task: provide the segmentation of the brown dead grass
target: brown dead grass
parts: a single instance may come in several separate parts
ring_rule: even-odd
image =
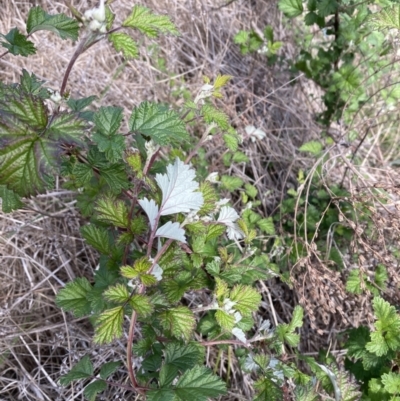
[[[307,94],[316,90],[299,75],[293,79],[302,85],[292,85],[292,77],[284,74],[278,66],[267,66],[263,57],[242,57],[231,39],[239,29],[262,28],[267,24],[273,25],[276,39],[285,41],[284,54],[292,56],[295,52],[274,2],[238,0],[218,9],[225,1],[199,0],[150,0],[141,2],[159,13],[169,14],[182,33],[180,38],[162,38],[155,42],[140,38],[141,58],[127,63],[104,42],[100,42],[81,57],[73,69],[68,86],[73,97],[96,95],[100,98],[95,105],[105,104],[122,106],[128,112],[145,99],[180,104],[183,98],[172,95],[183,88],[194,94],[202,84],[202,77],[206,75],[212,78],[220,73],[233,75],[222,104],[237,129],[244,137],[242,149],[250,158],[248,166],[233,165],[227,171],[222,162],[223,145],[215,142],[209,150],[210,171],[236,174],[257,187],[262,203],[260,210],[266,216],[273,214],[288,188],[297,186],[297,173],[300,168],[308,171],[313,160],[298,154],[299,146],[319,133],[312,114],[317,105],[311,103]],[[89,354],[97,367],[105,361],[124,360],[125,338],[99,350],[91,341],[92,328],[85,319],[76,320],[54,306],[54,297],[58,290],[75,277],[84,276],[91,278],[99,257],[83,243],[79,231],[79,216],[74,208],[73,194],[58,189],[28,202],[28,208],[8,215],[0,214],[0,324],[0,396],[5,400],[69,400],[82,399],[82,385],[62,389],[57,379],[85,354]],[[294,279],[294,292],[284,285],[270,282],[259,287],[263,295],[262,310],[265,318],[276,319],[279,323],[289,321],[297,296],[306,309],[312,322],[303,329],[302,351],[311,353],[326,345],[340,355],[333,338],[343,327],[343,322],[354,321],[354,314],[361,314],[367,299],[350,300],[343,292],[343,278],[333,273],[321,260],[321,255],[310,245],[310,257],[299,264]],[[51,33],[39,32],[32,37],[39,50],[37,55],[27,58],[7,56],[0,60],[0,79],[6,82],[15,82],[23,67],[47,82],[47,86],[57,89],[74,48],[70,41],[63,41]],[[233,353],[209,351],[207,364],[213,368],[219,357],[219,372],[226,377],[229,364],[231,391],[226,400],[249,400],[253,391],[253,381],[237,369]],[[360,149],[361,167],[355,167],[370,186],[385,174],[392,177],[394,171],[371,169],[385,164],[392,157],[369,149],[380,149],[377,145],[388,133],[377,130]],[[1,5],[0,32],[5,33],[15,25],[24,32],[24,21],[31,5],[29,1],[10,0]],[[254,125],[267,133],[267,139],[253,143],[245,136],[245,125]],[[42,0],[38,3],[49,13],[63,12],[69,15],[67,7],[60,1]],[[111,388],[102,399],[136,399],[122,389]],[[132,4],[130,0],[119,0],[112,7],[121,18],[127,15]],[[339,180],[348,165],[340,160],[329,172],[329,176]],[[96,2],[74,0],[73,7],[84,11]],[[362,133],[371,128],[359,119],[357,127]],[[128,375],[122,370],[113,379],[123,382]],[[320,304],[328,306],[318,311],[315,323],[312,312]],[[372,321],[369,309],[359,321]],[[351,171],[346,180],[349,187],[356,173]],[[319,289],[315,294],[310,290],[309,283]]]

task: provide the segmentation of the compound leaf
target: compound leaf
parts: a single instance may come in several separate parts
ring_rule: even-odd
[[[111,198],[107,197],[99,200],[95,208],[98,213],[98,219],[102,221],[113,225],[117,227],[126,228],[128,227],[128,210],[126,205],[123,201],[119,200],[115,200]]]
[[[250,314],[257,309],[259,304],[261,301],[261,296],[257,290],[249,286],[237,285],[232,290],[230,294],[230,299],[234,302],[236,302],[234,309],[238,311],[245,316]]]
[[[83,394],[90,401],[95,401],[97,394],[103,391],[107,388],[107,383],[103,380],[96,380],[85,387]]]
[[[117,361],[115,362],[109,362],[102,365],[100,372],[100,377],[105,380],[106,379],[118,369],[121,364],[121,363]]]

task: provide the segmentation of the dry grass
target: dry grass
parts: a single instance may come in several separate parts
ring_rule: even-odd
[[[128,112],[145,99],[179,104],[183,101],[173,93],[184,88],[194,94],[201,85],[203,75],[214,77],[219,73],[233,75],[223,106],[244,138],[243,150],[251,159],[247,166],[232,166],[228,171],[240,176],[257,187],[262,203],[260,210],[266,217],[274,213],[288,188],[296,186],[298,168],[309,169],[313,161],[297,154],[299,146],[320,132],[312,116],[315,105],[311,104],[307,93],[315,91],[300,75],[294,80],[302,85],[291,85],[291,78],[275,66],[267,66],[262,57],[242,57],[231,39],[239,29],[262,28],[267,24],[273,25],[276,39],[285,41],[284,53],[291,57],[295,51],[283,27],[275,3],[261,0],[238,0],[218,9],[225,1],[201,0],[150,0],[141,2],[159,13],[169,14],[182,33],[180,38],[163,38],[155,42],[140,39],[142,53],[139,60],[126,62],[103,41],[93,47],[78,60],[70,77],[69,87],[72,97],[99,96],[96,105],[120,105]],[[83,243],[79,231],[79,216],[75,210],[72,194],[59,189],[29,201],[26,209],[8,215],[0,214],[0,253],[2,264],[0,275],[0,400],[82,400],[82,386],[63,388],[57,384],[59,376],[67,371],[83,354],[89,354],[97,367],[105,361],[124,360],[124,339],[100,350],[91,341],[92,328],[85,319],[77,320],[59,310],[54,304],[55,293],[67,282],[78,276],[91,278],[99,257]],[[343,291],[343,276],[332,272],[310,242],[310,257],[300,262],[293,273],[294,291],[283,285],[272,282],[260,286],[263,298],[260,314],[267,318],[288,322],[297,297],[306,308],[311,322],[303,331],[302,352],[313,351],[330,344],[333,351],[337,351],[334,335],[361,313],[367,298],[350,299]],[[37,55],[27,58],[7,56],[0,60],[0,80],[14,83],[23,67],[47,82],[47,86],[57,89],[75,47],[68,41],[63,41],[50,33],[40,32],[32,36],[39,50]],[[347,175],[347,185],[351,188],[358,173],[369,187],[386,174],[389,183],[394,171],[371,169],[385,164],[390,158],[389,153],[375,152],[387,133],[376,131],[360,149],[361,164]],[[218,357],[221,376],[226,376],[229,363],[231,392],[225,400],[249,400],[253,391],[251,378],[237,370],[233,353],[217,355],[211,350],[208,354],[208,366],[214,366]],[[4,33],[15,26],[24,31],[24,21],[31,5],[29,1],[10,0],[2,4],[0,32]],[[222,144],[215,143],[209,151],[210,170],[225,171],[222,161]],[[245,137],[245,125],[254,125],[267,133],[267,139],[254,143]],[[341,160],[332,168],[325,164],[329,176],[339,180],[347,166],[343,158],[336,158],[334,147],[331,160]],[[69,12],[64,3],[50,0],[37,1],[48,13]],[[115,1],[114,9],[120,18],[126,16],[132,4],[129,0]],[[136,399],[130,394],[114,388],[102,399]],[[374,211],[374,218],[393,222],[393,217],[379,204]],[[75,0],[72,6],[84,11],[96,2]],[[370,129],[369,124],[363,126],[361,117],[355,123],[361,133]],[[123,368],[114,380],[124,381],[127,376]],[[359,322],[371,320],[370,310],[366,310]],[[370,250],[367,237],[357,245]],[[324,306],[314,315],[315,305]],[[357,193],[353,190],[352,202],[356,202]],[[305,281],[313,285],[306,288]]]

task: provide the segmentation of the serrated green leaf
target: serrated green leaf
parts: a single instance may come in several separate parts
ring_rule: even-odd
[[[51,118],[51,123],[48,127],[47,134],[50,138],[63,141],[64,142],[77,144],[82,146],[84,143],[84,135],[87,128],[87,123],[85,120],[81,119],[74,113],[65,112],[61,112]]]
[[[194,329],[196,323],[195,318],[191,310],[184,306],[178,306],[162,312],[159,317],[162,327],[166,330],[170,331],[172,335],[176,338],[183,338],[189,340],[192,333]]]
[[[158,145],[163,146],[180,143],[188,140],[189,138],[185,125],[177,113],[162,106],[151,102],[143,102],[133,110],[129,123],[130,130],[151,138]]]
[[[255,396],[254,401],[281,401],[283,398],[282,390],[274,381],[267,377],[268,378],[263,378],[256,381],[254,385],[255,388],[257,392],[256,398]]]
[[[233,176],[224,175],[221,177],[221,181],[222,187],[230,192],[232,192],[240,188],[244,183],[244,182],[241,178]]]
[[[302,327],[303,323],[304,312],[302,307],[300,305],[296,305],[296,306],[293,311],[292,319],[289,325],[289,330],[292,331],[296,329]]]
[[[221,129],[226,130],[229,128],[229,119],[227,115],[223,112],[217,109],[211,105],[210,104],[206,104],[202,107],[201,112],[202,114],[206,123],[209,124],[213,123],[213,122],[218,125]]]
[[[106,107],[101,107],[95,114],[94,120],[96,128],[99,132],[106,136],[112,136],[116,134],[120,128],[123,117],[123,109],[120,107],[115,107],[110,106]]]
[[[121,363],[117,361],[115,362],[110,362],[106,363],[101,367],[100,374],[101,379],[106,379],[115,372],[117,371],[121,364]]]
[[[205,401],[212,396],[214,398],[225,393],[226,389],[224,382],[217,376],[212,374],[210,370],[203,366],[197,366],[187,371],[186,371],[178,381],[175,388],[175,393],[179,400],[184,401],[190,400],[193,401]]]
[[[257,221],[256,223],[259,228],[268,235],[275,235],[275,228],[272,216],[268,218],[265,218]]]
[[[125,166],[123,163],[114,163],[106,167],[99,167],[101,177],[104,179],[109,186],[112,193],[117,195],[124,189],[129,189],[129,182],[128,177],[126,173]]]
[[[317,2],[317,7],[318,15],[321,17],[327,17],[330,15],[334,15],[338,7],[338,4],[336,0],[321,0]]]
[[[261,296],[257,290],[249,286],[237,285],[231,291],[230,295],[230,299],[234,302],[236,302],[234,309],[240,312],[244,316],[246,316],[257,310],[260,302],[261,302]]]
[[[124,313],[124,309],[122,305],[114,308],[107,310],[100,314],[96,321],[95,333],[94,338],[94,342],[98,344],[110,343],[116,338],[121,337],[123,332],[122,329]]]
[[[119,200],[115,200],[111,198],[107,197],[108,198],[103,198],[98,201],[95,209],[98,214],[97,218],[101,221],[106,222],[113,225],[117,227],[126,228],[128,227],[128,210],[126,205],[123,201]]]
[[[223,310],[217,310],[215,313],[215,318],[218,323],[221,327],[223,329],[226,331],[231,332],[235,325],[235,318],[233,314],[230,314]]]
[[[296,17],[302,14],[303,10],[303,7],[302,0],[280,0],[278,4],[279,9],[284,13],[287,17],[292,18]]]
[[[100,252],[104,254],[109,254],[111,250],[110,248],[111,246],[108,230],[104,228],[93,225],[87,225],[80,228],[81,234],[88,244],[92,246]]]
[[[151,10],[146,7],[139,5],[135,5],[130,16],[121,24],[125,27],[136,28],[142,33],[150,37],[157,37],[157,31],[165,34],[169,33],[177,36],[179,32],[168,16],[156,15]]]
[[[205,241],[209,241],[211,240],[219,237],[225,232],[226,228],[224,225],[220,224],[209,224],[206,226],[207,230],[205,236]]]
[[[43,101],[40,97],[28,93],[15,91],[6,95],[0,99],[0,114],[2,118],[2,124],[8,124],[20,122],[28,126],[25,131],[30,130],[35,130],[39,131],[38,134],[43,132],[47,126],[48,121],[47,108]],[[3,121],[3,118],[6,118],[11,115],[11,116],[18,121],[14,121],[10,118]]]
[[[378,12],[373,14],[370,19],[370,24],[373,29],[377,29],[381,30],[392,29],[400,30],[400,5],[395,4],[390,6],[389,6],[382,9]]]
[[[0,185],[0,196],[1,200],[2,210],[5,213],[9,213],[20,208],[24,205],[20,199],[20,198],[14,191],[10,190],[4,185]]]
[[[240,30],[234,37],[234,43],[237,44],[245,44],[248,42],[249,38],[249,31]]]
[[[322,145],[320,142],[316,141],[312,141],[305,143],[298,149],[301,151],[305,152],[309,152],[314,155],[316,155],[316,156],[320,154],[322,150]]]
[[[107,136],[98,132],[94,134],[93,133],[92,138],[97,145],[100,151],[105,153],[106,158],[111,162],[116,162],[122,159],[123,154],[125,149],[125,138],[121,135],[109,135]]]
[[[216,78],[213,85],[214,87],[214,89],[219,89],[227,84],[227,82],[233,77],[229,75],[221,75],[219,74]]]
[[[73,381],[81,379],[85,379],[93,376],[94,370],[92,362],[90,360],[89,356],[85,355],[68,373],[60,377],[60,384],[63,386],[67,386]]]
[[[397,372],[390,372],[388,373],[384,373],[381,378],[383,384],[386,391],[391,394],[400,394],[400,374]]]
[[[21,88],[23,92],[28,93],[35,95],[40,95],[42,91],[42,90],[46,90],[41,86],[46,82],[41,80],[34,74],[30,74],[24,69],[22,69],[22,74],[20,78],[20,82]]]
[[[224,134],[223,137],[224,142],[228,149],[232,151],[232,152],[236,152],[238,148],[239,144],[239,138],[235,135],[228,133],[229,134]]]
[[[250,160],[248,156],[244,153],[239,151],[236,151],[233,155],[232,160],[233,162],[238,163],[246,163]],[[249,185],[251,184],[246,184]]]
[[[353,269],[355,270],[351,270],[346,283],[346,290],[352,293],[357,294],[361,294],[362,292],[362,285],[363,275],[359,269]]]
[[[61,289],[57,295],[56,300],[56,304],[64,310],[73,312],[75,317],[81,317],[87,315],[91,312],[90,304],[87,298],[88,294],[92,291],[92,286],[86,278],[77,278],[73,281],[68,283],[65,288]]]
[[[144,295],[136,294],[129,299],[129,304],[139,315],[144,316],[148,316],[153,312],[154,308],[153,304],[151,303],[150,298]]]
[[[77,40],[79,31],[79,26],[78,22],[74,19],[68,17],[63,14],[49,15],[39,6],[31,8],[28,15],[27,26],[27,32],[31,34],[40,30],[48,30],[59,35],[63,39],[68,39]]]
[[[83,186],[90,182],[93,177],[93,169],[90,165],[78,162],[73,166],[72,174],[76,184],[79,186]]]
[[[95,401],[97,394],[107,389],[107,383],[103,380],[96,380],[85,387],[83,394],[90,401]]]
[[[128,301],[130,295],[126,286],[120,283],[110,287],[105,291],[104,292],[104,296],[108,301],[118,303],[124,303]]]
[[[97,99],[97,97],[95,96],[84,97],[86,98],[77,99],[69,98],[67,102],[68,106],[72,109],[71,110],[79,112],[83,110],[90,105],[93,101]]]
[[[27,37],[19,32],[18,28],[13,28],[5,35],[0,35],[0,39],[3,38],[6,40],[0,42],[3,47],[7,49],[11,54],[16,55],[20,55],[26,57],[32,54],[36,54],[36,49],[33,43],[27,39]]]
[[[130,36],[124,33],[113,33],[108,35],[108,38],[114,47],[117,52],[122,51],[125,58],[130,59],[138,58],[139,54],[137,44]]]

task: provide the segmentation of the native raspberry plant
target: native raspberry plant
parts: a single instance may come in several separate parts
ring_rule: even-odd
[[[199,182],[192,164],[204,144],[215,136],[222,137],[233,160],[237,160],[240,137],[230,125],[228,117],[214,105],[213,99],[222,97],[221,89],[231,77],[219,75],[213,82],[207,78],[196,96],[179,110],[163,105],[145,101],[133,109],[124,125],[124,110],[116,105],[89,109],[96,96],[77,99],[72,97],[73,89],[67,90],[70,73],[80,55],[101,40],[106,40],[126,58],[138,57],[138,45],[128,34],[135,29],[153,39],[160,33],[178,35],[177,29],[167,16],[156,15],[146,7],[135,5],[121,26],[114,26],[114,15],[110,7],[102,0],[99,6],[82,14],[71,7],[75,20],[62,14],[50,15],[39,7],[33,7],[27,16],[26,35],[15,28],[1,38],[1,45],[7,49],[2,55],[29,56],[37,51],[29,36],[41,30],[50,30],[64,39],[80,39],[58,89],[47,88],[35,75],[23,70],[18,83],[0,84],[0,193],[4,213],[24,207],[24,199],[53,188],[56,176],[61,177],[64,187],[76,191],[77,207],[87,222],[81,228],[83,238],[101,254],[93,279],[78,278],[59,291],[56,302],[62,308],[78,317],[88,316],[94,327],[94,343],[109,343],[127,334],[126,363],[130,384],[124,387],[149,400],[205,400],[226,393],[225,382],[204,365],[205,347],[235,345],[243,348],[240,358],[253,362],[248,371],[258,371],[257,399],[281,395],[290,372],[282,373],[281,361],[250,345],[262,340],[268,342],[277,358],[283,354],[285,342],[296,347],[300,337],[294,332],[302,323],[302,308],[297,308],[292,322],[271,328],[269,322],[263,322],[249,338],[248,333],[255,327],[254,314],[262,298],[253,284],[277,274],[267,256],[252,244],[259,233],[229,205],[229,199],[221,199],[214,183],[215,175]],[[108,379],[121,365],[121,361],[109,361],[96,373],[88,355],[59,380],[61,385],[84,379],[84,395],[91,400],[108,386],[122,386]],[[190,308],[185,301],[184,294],[204,291],[207,304]],[[196,120],[203,133],[199,138],[189,135],[185,125]],[[258,226],[271,232],[270,220],[257,218]],[[225,175],[222,185],[227,189],[238,181]]]

